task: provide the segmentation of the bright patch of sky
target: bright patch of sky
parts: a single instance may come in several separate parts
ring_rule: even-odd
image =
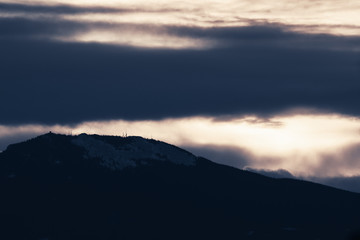
[[[114,11],[71,13],[61,13],[54,16],[53,12],[32,13],[20,12],[0,12],[0,17],[19,16],[29,18],[55,17],[68,20],[85,22],[90,24],[88,30],[75,33],[68,36],[58,36],[54,39],[65,41],[96,42],[154,48],[207,48],[217,44],[211,39],[193,39],[174,35],[168,32],[166,26],[180,26],[204,28],[235,26],[233,27],[267,24],[277,24],[286,25],[287,30],[300,32],[360,36],[360,2],[356,0],[350,0],[346,1],[334,0],[319,1],[315,0],[281,0],[277,1],[255,0],[221,0],[176,1],[160,0],[106,0],[102,1],[88,0],[63,0],[53,1],[43,0],[33,1],[17,0],[7,1],[2,0],[1,2],[18,3],[32,5],[45,5],[49,6],[64,5],[80,7],[100,7],[120,10],[118,12]],[[102,28],[93,23],[105,23],[115,25],[110,28]],[[129,28],[116,31],[116,24],[128,24]],[[147,27],[143,29],[132,28],[130,24],[143,25]],[[156,27],[158,31],[153,31],[151,27]],[[162,25],[164,29],[159,30]]]
[[[162,140],[180,146],[207,146],[230,147],[234,149],[244,150],[248,153],[249,161],[248,167],[270,169],[285,169],[298,176],[351,176],[360,175],[360,164],[356,164],[360,158],[360,152],[351,150],[353,146],[360,146],[360,119],[331,114],[323,115],[301,114],[303,115],[279,116],[268,119],[261,119],[254,116],[218,119],[199,117],[145,121],[110,121],[86,122],[73,127],[67,126],[53,126],[27,125],[16,127],[0,126],[0,138],[27,133],[39,134],[50,130],[56,132],[68,134],[79,134],[85,132],[89,134],[114,135],[135,135]]]

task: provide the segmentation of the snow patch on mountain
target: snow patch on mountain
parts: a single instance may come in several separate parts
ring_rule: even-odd
[[[75,144],[86,149],[86,158],[95,158],[100,159],[100,164],[113,170],[120,170],[127,167],[134,167],[138,164],[144,165],[153,160],[158,161],[168,161],[177,164],[189,166],[196,164],[196,157],[190,153],[171,145],[162,142],[146,139],[139,137],[127,137],[128,142],[115,145],[108,143],[103,140],[90,135],[82,134],[71,141]]]
[[[85,158],[96,158],[100,159],[100,165],[107,167],[114,170],[132,166],[132,167],[136,166],[136,163],[128,158],[124,155],[118,150],[111,145],[107,143],[84,134],[81,134],[71,142],[86,149],[86,153]]]

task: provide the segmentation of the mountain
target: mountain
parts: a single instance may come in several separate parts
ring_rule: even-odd
[[[135,137],[126,137],[87,135],[69,136],[49,133],[21,143],[10,145],[0,156],[0,239],[59,239],[63,240],[80,239],[328,239],[358,239],[356,233],[360,228],[360,194],[345,191],[309,182],[290,179],[276,179],[218,164],[192,154],[180,148],[159,141]]]

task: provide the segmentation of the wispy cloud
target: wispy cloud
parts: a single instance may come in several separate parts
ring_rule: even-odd
[[[140,15],[143,11],[157,11],[157,17],[151,16],[152,18],[144,18],[143,22],[154,23],[166,23],[174,19],[181,23],[189,23],[189,20],[210,21],[217,24],[226,22],[236,24],[241,18],[254,20],[265,19],[270,22],[275,22],[299,25],[311,25],[315,26],[326,25],[357,25],[358,13],[360,6],[357,0],[343,1],[317,1],[307,0],[303,1],[281,0],[277,2],[261,0],[253,1],[249,0],[243,1],[230,0],[222,1],[215,0],[207,1],[149,1],[142,0],[124,1],[120,0],[114,1],[92,1],[86,0],[72,1],[68,0],[54,1],[30,1],[15,0],[11,1],[1,1],[9,5],[8,10],[15,10],[20,8],[20,3],[27,6],[22,9],[25,11],[41,10],[43,13],[45,9],[38,6],[43,6],[48,7],[50,11],[68,13],[70,7],[80,9],[99,9],[98,11],[94,10],[88,10],[87,12],[99,13],[101,9],[108,10],[103,13],[112,13],[109,9],[113,8],[118,9],[136,9],[135,14]],[[167,10],[176,9],[180,14],[166,14]],[[69,12],[84,12],[80,10],[72,10]],[[54,10],[53,6],[59,6],[58,10]],[[165,14],[160,15],[158,14],[165,11]]]
[[[229,0],[225,3],[221,1],[185,1],[179,2],[157,1],[102,1],[100,5],[99,1],[71,1],[64,0],[56,2],[40,1],[0,1],[0,18],[7,18],[19,17],[34,20],[41,20],[45,18],[72,21],[75,25],[80,22],[86,26],[87,32],[78,32],[72,36],[58,35],[56,39],[79,42],[98,42],[112,44],[129,45],[141,47],[179,48],[181,42],[188,41],[180,48],[201,48],[209,46],[209,39],[201,38],[202,42],[194,35],[208,35],[215,32],[211,29],[214,29],[221,34],[216,36],[226,35],[226,27],[231,29],[227,32],[232,32],[241,27],[267,26],[272,25],[285,26],[287,31],[295,33],[359,36],[360,32],[360,26],[357,22],[359,5],[356,1],[349,1],[342,3],[331,1],[316,2],[312,1],[300,1],[281,0],[281,4],[267,1],[240,1]],[[186,29],[193,32],[191,38],[186,38],[179,33],[175,33],[174,27]],[[122,29],[114,30],[118,27],[133,24],[137,26],[146,26],[140,31],[137,27],[131,31]],[[105,23],[113,27],[98,27]],[[257,34],[258,38],[263,35]],[[268,37],[271,30],[266,35]]]

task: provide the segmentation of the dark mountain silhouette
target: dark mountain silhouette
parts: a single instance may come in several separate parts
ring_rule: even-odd
[[[49,133],[27,141],[9,146],[4,152],[0,153],[0,239],[177,239],[358,239],[356,234],[360,226],[360,194],[353,193],[313,183],[291,179],[276,179],[218,164],[192,154],[174,146],[162,142],[136,137],[124,137],[89,135],[69,136]]]

